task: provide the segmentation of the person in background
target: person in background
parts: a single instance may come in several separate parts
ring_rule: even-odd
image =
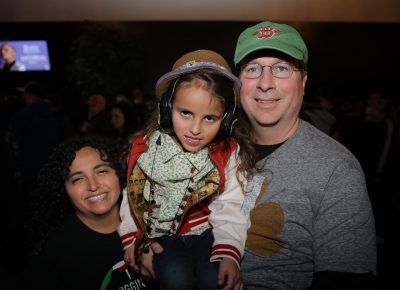
[[[8,233],[2,237],[0,241],[0,278],[3,289],[8,289],[7,285],[7,281],[12,281],[18,271],[18,267],[25,257],[24,244],[20,239],[23,234],[20,229],[23,228],[24,220],[21,214],[15,216],[15,207],[10,205],[24,204],[26,197],[21,190],[21,177],[19,163],[20,163],[17,145],[3,118],[7,113],[5,109],[6,103],[0,98],[0,159],[2,163],[0,170],[0,182],[2,190],[0,197],[0,203],[2,206],[0,213],[0,227]]]
[[[155,99],[152,95],[148,94],[146,94],[142,87],[135,87],[132,91],[132,102],[135,107],[139,113],[141,119],[143,124],[147,123],[151,117],[151,112],[153,111],[156,104],[157,103]]]
[[[32,195],[31,212],[27,221],[31,245],[31,256],[27,267],[22,274],[20,289],[58,289],[62,290],[121,289],[135,285],[135,289],[152,289],[152,286],[132,271],[123,261],[123,254],[117,229],[120,223],[119,210],[122,189],[125,184],[125,172],[119,161],[119,156],[114,144],[111,140],[96,136],[80,136],[68,140],[60,144],[54,151],[40,173]]]
[[[19,158],[21,163],[21,173],[23,192],[29,192],[31,186],[36,178],[37,174],[41,167],[46,161],[51,151],[57,144],[59,136],[56,120],[47,99],[47,92],[44,86],[37,82],[29,82],[21,89],[22,97],[23,107],[12,115],[10,123],[10,130],[14,137],[18,147]]]
[[[132,101],[128,98],[126,94],[124,94],[120,93],[122,94],[117,94],[115,97],[115,103],[123,103],[132,104]]]
[[[21,205],[25,206],[27,197],[25,193],[22,189],[20,158],[18,147],[14,136],[10,130],[9,124],[12,115],[21,108],[20,97],[15,91],[8,92],[3,95],[0,92],[0,159],[2,163],[0,171],[0,180],[1,188],[0,203],[2,206],[0,213],[0,226],[7,234],[2,237],[0,241],[0,277],[3,289],[8,289],[7,281],[13,282],[19,270],[19,266],[25,257],[25,242],[21,237],[25,236],[21,230],[25,221],[22,214],[15,215],[15,207],[9,205]]]
[[[128,195],[124,195],[121,210],[122,223],[119,230],[125,249],[125,259],[134,267],[139,267],[150,250],[155,250],[153,264],[155,277],[161,289],[217,289],[242,289],[240,270],[240,265],[246,234],[246,223],[240,211],[243,198],[241,183],[248,168],[252,167],[252,151],[246,150],[247,135],[238,133],[234,128],[238,107],[239,79],[233,75],[229,66],[224,58],[216,52],[208,50],[197,50],[185,54],[176,61],[171,71],[161,76],[156,85],[156,94],[159,99],[159,108],[148,127],[133,140],[128,163]],[[153,247],[158,246],[157,252]]]
[[[248,236],[241,268],[245,289],[373,289],[376,278],[376,239],[374,217],[367,191],[365,179],[361,166],[352,153],[336,141],[299,117],[307,79],[308,50],[300,34],[292,26],[266,21],[244,29],[238,38],[234,58],[242,85],[240,99],[244,114],[241,122],[247,123],[251,133],[251,139],[258,154],[258,161],[251,179],[247,182],[242,212],[248,220]]]
[[[67,95],[62,95],[57,92],[53,92],[47,95],[47,99],[49,103],[51,110],[56,121],[57,126],[58,138],[58,144],[74,136],[78,135],[78,132],[73,120],[68,110],[68,106],[67,99],[71,96]]]
[[[5,43],[0,46],[0,52],[3,63],[1,67],[1,71],[26,71],[26,66],[22,63],[17,61],[16,58],[16,48],[12,45],[9,43]]]
[[[90,95],[87,101],[88,110],[86,119],[80,128],[80,132],[85,135],[95,135],[99,136],[108,137],[112,136],[112,126],[111,121],[109,115],[109,109],[107,106],[107,100],[103,94],[95,93]]]
[[[135,106],[125,102],[116,102],[111,108],[111,122],[113,126],[114,130],[113,138],[116,138],[117,143],[123,148],[125,144],[129,144],[129,138],[132,134],[140,129],[143,129],[144,125],[140,122],[142,121],[137,111]]]
[[[365,146],[360,146],[359,151],[361,164],[366,176],[368,190],[372,204],[376,223],[377,237],[378,244],[384,244],[389,242],[392,228],[391,223],[394,214],[397,210],[391,201],[395,201],[398,195],[397,190],[391,190],[396,188],[397,172],[397,154],[396,141],[398,133],[394,109],[394,105],[390,99],[386,98],[382,91],[378,88],[370,90],[366,98],[365,117],[363,125],[361,137],[361,143]]]
[[[334,97],[329,89],[324,89],[320,88],[315,90],[313,93],[315,100],[308,102],[303,102],[303,108],[301,109],[300,116],[303,120],[307,121],[326,134],[337,140],[338,138],[336,128],[338,120],[335,106]]]

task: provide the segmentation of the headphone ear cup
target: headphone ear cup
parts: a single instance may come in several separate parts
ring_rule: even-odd
[[[226,112],[221,123],[220,128],[218,132],[218,139],[222,139],[229,136],[232,133],[234,124],[237,120],[237,113],[236,106],[231,106]]]
[[[172,133],[173,132],[172,119],[172,106],[171,101],[172,97],[171,94],[171,90],[167,90],[161,97],[161,98],[159,102],[159,124],[162,131],[168,134]]]

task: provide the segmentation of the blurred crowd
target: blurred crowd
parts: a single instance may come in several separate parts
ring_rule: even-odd
[[[77,135],[98,135],[111,137],[121,149],[129,143],[129,136],[144,127],[149,116],[157,106],[155,98],[138,87],[129,92],[113,96],[107,96],[100,92],[95,92],[82,100],[80,106],[69,109],[64,106],[62,96],[48,90],[39,82],[29,82],[23,87],[17,88],[12,92],[0,96],[0,132],[1,160],[5,162],[1,168],[1,181],[5,191],[1,196],[3,208],[0,212],[3,229],[7,234],[7,238],[1,239],[0,254],[2,265],[15,263],[15,268],[23,256],[24,242],[24,234],[21,230],[25,216],[14,212],[24,212],[29,201],[29,193],[39,170],[46,160],[53,148],[62,141]],[[396,169],[400,146],[400,109],[393,96],[386,96],[381,90],[373,89],[361,96],[347,95],[340,95],[328,88],[318,88],[307,94],[302,111],[302,118],[306,120],[347,147],[360,161],[366,176],[368,189],[375,216],[378,241],[378,245],[396,244],[399,240],[391,224],[399,219],[398,208],[400,204],[398,192],[395,183],[398,176]]]
[[[351,95],[341,96],[334,93],[332,89],[316,89],[305,103],[302,112],[302,118],[308,121],[327,134],[334,138],[346,147],[355,155],[362,165],[366,178],[368,190],[373,208],[375,217],[378,245],[390,243],[394,246],[398,241],[397,234],[391,225],[394,221],[399,220],[398,207],[400,203],[396,181],[398,177],[397,165],[400,151],[400,131],[399,127],[400,115],[399,104],[395,102],[394,96],[385,96],[382,90],[372,89],[360,96]]]

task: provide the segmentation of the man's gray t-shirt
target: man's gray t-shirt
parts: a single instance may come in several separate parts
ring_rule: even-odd
[[[359,163],[351,153],[343,146],[305,121],[301,125],[297,132],[268,157],[259,161],[258,165],[263,164],[263,170],[256,173],[246,187],[245,199],[242,212],[251,220],[245,252],[241,268],[246,289],[305,289],[311,285],[314,272],[329,271],[363,273],[376,271],[376,248],[374,218],[366,188],[364,175]]]

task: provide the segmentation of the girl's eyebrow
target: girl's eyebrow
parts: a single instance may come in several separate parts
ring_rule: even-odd
[[[175,103],[176,104],[174,104],[176,109],[190,111],[184,107],[185,106],[179,105]]]
[[[187,112],[191,114],[192,114],[194,113],[190,110],[184,107],[176,106],[175,109],[176,111],[183,112]]]

